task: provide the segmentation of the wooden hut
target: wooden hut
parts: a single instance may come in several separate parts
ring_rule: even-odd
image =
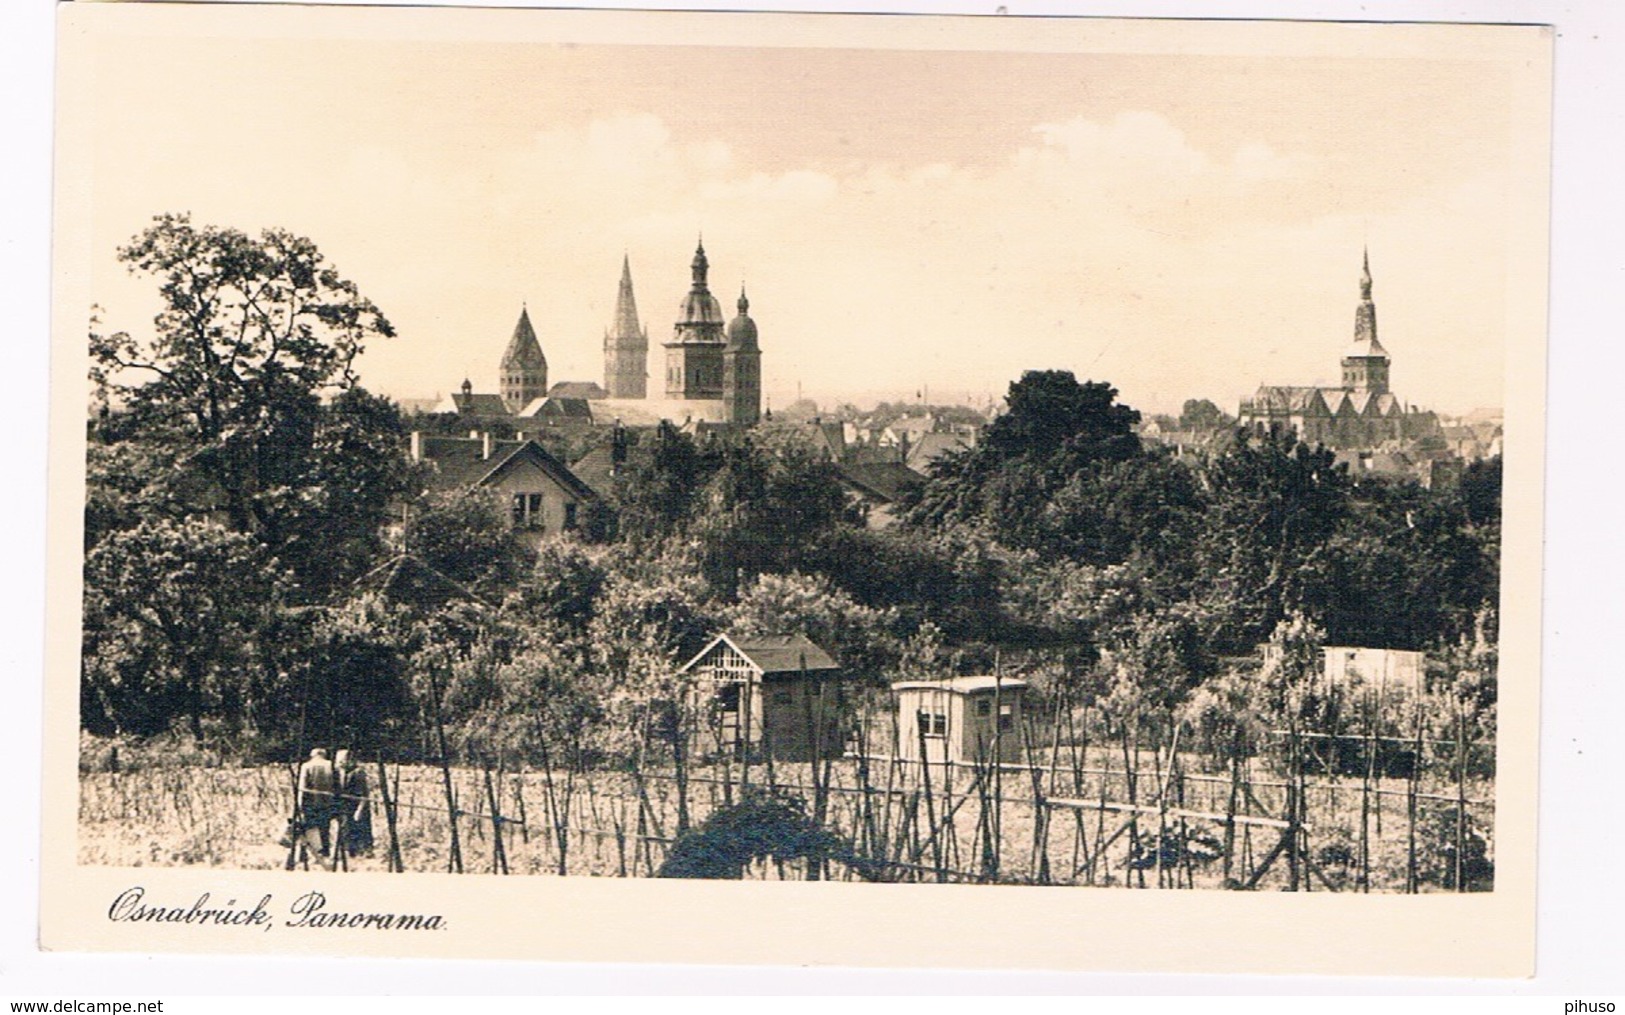
[[[1019,762],[1023,756],[1022,709],[1027,683],[1020,679],[987,675],[959,677],[936,681],[902,681],[891,684],[897,703],[898,757],[909,760],[920,760],[923,753],[929,762],[963,762],[997,760],[1003,762]]]
[[[820,647],[802,635],[775,635],[736,639],[720,634],[678,672],[694,676],[700,713],[707,718],[709,733],[700,746],[752,757],[767,754],[776,760],[795,762],[839,756],[845,746],[846,716],[838,664]]]

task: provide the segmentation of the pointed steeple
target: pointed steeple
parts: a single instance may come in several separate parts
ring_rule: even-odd
[[[1390,357],[1378,339],[1376,311],[1372,295],[1372,280],[1369,263],[1369,254],[1367,249],[1362,255],[1362,268],[1360,280],[1360,301],[1357,306],[1353,341],[1345,352],[1341,362],[1344,390],[1382,394],[1389,390]]]
[[[528,316],[528,308],[522,305],[522,310],[502,359],[502,366],[505,371],[511,366],[535,369],[540,368],[545,370],[546,360],[535,331]]]
[[[1360,281],[1360,302],[1357,307],[1354,342],[1355,349],[1351,349],[1350,355],[1375,356],[1386,357],[1386,352],[1378,341],[1376,313],[1372,293],[1372,279],[1370,271],[1368,250],[1364,250],[1362,256],[1362,269]]]
[[[522,310],[501,361],[501,396],[511,412],[517,413],[533,400],[545,394],[547,385],[547,361],[528,315],[528,308],[522,305]]]
[[[639,321],[630,271],[629,258],[623,254],[623,268],[618,289],[615,315],[610,331],[611,336],[623,342],[647,339]]]
[[[645,398],[647,391],[647,330],[639,321],[630,271],[629,255],[623,254],[623,266],[618,288],[614,319],[604,338],[605,366],[605,387],[612,398]]]

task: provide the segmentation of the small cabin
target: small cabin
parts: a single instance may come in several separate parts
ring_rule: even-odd
[[[1324,646],[1323,651],[1325,675],[1329,683],[1351,687],[1363,686],[1373,689],[1382,697],[1420,693],[1424,688],[1424,654],[1420,651],[1342,646]]]
[[[743,757],[770,757],[779,761],[800,762],[839,757],[844,748],[847,722],[838,664],[823,649],[802,635],[771,635],[737,639],[721,634],[678,671],[694,677],[699,708],[708,725],[699,747]]]
[[[1024,755],[1023,708],[1027,683],[1019,679],[986,675],[960,677],[936,681],[902,681],[891,684],[897,704],[898,757],[907,760],[936,762],[1020,762]]]

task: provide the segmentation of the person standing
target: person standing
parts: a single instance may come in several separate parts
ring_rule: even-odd
[[[356,855],[369,851],[373,845],[373,838],[368,777],[363,767],[353,761],[349,749],[340,749],[335,756],[337,773],[336,780],[339,795],[337,804],[340,817],[340,834],[347,854]]]
[[[333,764],[328,760],[326,750],[320,747],[311,749],[309,758],[301,765],[298,776],[297,819],[298,823],[298,838],[305,846],[309,857],[319,858],[326,857],[325,862],[329,870],[334,869],[334,861],[325,848],[329,824],[335,813],[335,774]]]

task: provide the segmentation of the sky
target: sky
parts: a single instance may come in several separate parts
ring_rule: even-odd
[[[914,397],[985,404],[1027,369],[1058,368],[1115,385],[1128,405],[1175,413],[1185,398],[1210,398],[1228,411],[1260,384],[1338,383],[1338,358],[1352,335],[1362,250],[1369,250],[1381,340],[1393,358],[1392,387],[1406,402],[1452,414],[1503,403],[1511,208],[1528,201],[1509,113],[1516,73],[1505,61],[1441,53],[1251,57],[1230,52],[982,52],[966,50],[578,44],[354,34],[192,38],[111,33],[97,41],[92,289],[107,327],[141,333],[157,305],[152,282],[126,275],[114,253],[159,212],[190,211],[195,221],[254,231],[272,225],[306,236],[389,317],[399,335],[369,348],[358,364],[365,386],[398,397],[435,397],[470,379],[477,390],[495,391],[499,359],[523,304],[549,358],[549,380],[602,380],[602,333],[611,320],[623,254],[629,259],[656,380],[701,233],[710,259],[712,287],[730,314],[742,283],[761,333],[765,392],[776,405],[803,394],[825,405]]]

